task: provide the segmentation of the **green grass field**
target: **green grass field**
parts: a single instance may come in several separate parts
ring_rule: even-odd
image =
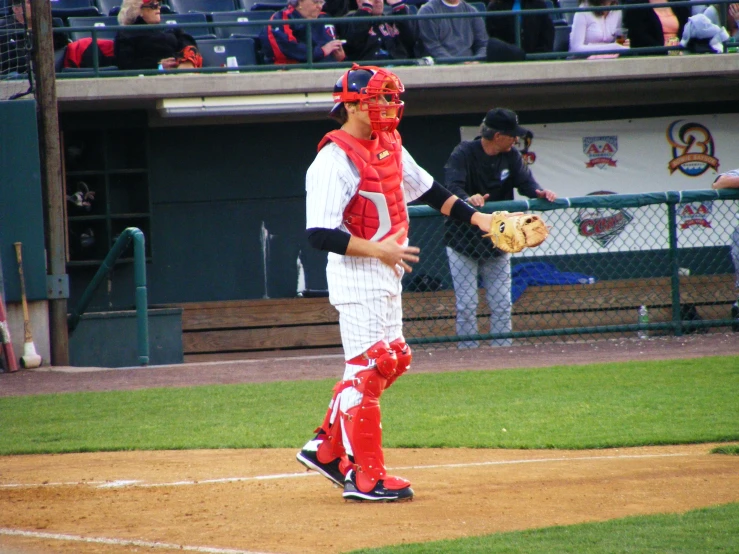
[[[711,357],[699,359],[602,364],[502,371],[435,374],[408,374],[383,395],[383,424],[386,447],[560,448],[573,449],[669,444],[739,441],[739,357]],[[299,448],[323,417],[333,380],[272,383],[10,397],[0,399],[0,451],[1,455],[99,451],[222,448]],[[564,553],[711,552],[739,552],[739,505],[734,504],[681,514],[630,518],[603,523],[571,526],[366,551],[376,553],[455,553],[560,552]],[[736,445],[725,445],[715,455],[739,453]]]
[[[739,441],[739,404],[731,391],[739,390],[739,363],[736,357],[712,357],[696,360],[639,362],[505,371],[434,374],[408,374],[383,395],[384,438],[386,447],[562,448],[573,449],[706,442]],[[299,447],[323,418],[333,382],[325,380],[87,393],[76,393],[0,398],[0,455],[17,454],[133,450]]]

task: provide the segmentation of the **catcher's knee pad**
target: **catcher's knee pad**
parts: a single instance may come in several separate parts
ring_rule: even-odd
[[[390,347],[395,353],[398,361],[396,370],[394,375],[388,378],[386,388],[390,386],[395,380],[406,372],[410,368],[410,364],[412,360],[412,352],[410,346],[406,343],[402,337],[397,339],[396,339],[390,343]]]
[[[347,364],[352,365],[359,365],[367,367],[374,365],[383,377],[388,378],[395,374],[398,363],[398,359],[394,350],[384,341],[379,341],[372,346],[364,353],[348,361]]]

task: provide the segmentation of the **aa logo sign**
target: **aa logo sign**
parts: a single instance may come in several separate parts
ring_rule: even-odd
[[[608,167],[617,167],[617,162],[612,158],[618,150],[618,136],[600,136],[598,137],[583,137],[583,152],[590,159],[586,164],[586,168],[590,168],[597,167],[601,169]]]

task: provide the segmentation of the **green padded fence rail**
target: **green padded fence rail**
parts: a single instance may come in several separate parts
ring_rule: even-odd
[[[140,365],[148,365],[149,361],[148,306],[148,298],[146,282],[145,235],[139,228],[129,227],[122,232],[114,244],[91,281],[81,296],[77,306],[73,309],[68,318],[68,327],[70,334],[75,330],[93,295],[107,274],[111,272],[117,260],[132,240],[134,245],[135,303],[136,308],[137,330],[137,342]]]
[[[552,203],[540,199],[487,203],[482,211],[525,211],[542,215],[550,228],[550,235],[543,245],[512,256],[512,283],[497,291],[481,282],[472,323],[457,322],[457,315],[466,311],[455,293],[445,241],[450,225],[439,213],[425,206],[410,206],[410,243],[421,248],[421,260],[404,279],[404,332],[409,343],[440,347],[463,346],[525,344],[598,338],[629,338],[738,330],[739,322],[731,313],[739,291],[731,255],[732,234],[739,225],[739,190],[721,189],[622,195],[611,194],[559,199]],[[484,259],[490,250],[478,230],[473,229],[468,255]],[[505,306],[509,295],[514,300],[510,317]],[[642,305],[647,313],[639,315]]]

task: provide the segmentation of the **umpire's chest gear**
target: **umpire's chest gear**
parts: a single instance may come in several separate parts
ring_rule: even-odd
[[[369,240],[378,241],[402,229],[408,230],[408,217],[402,182],[402,148],[400,135],[395,131],[391,133],[379,132],[372,140],[360,140],[341,130],[336,130],[327,134],[319,145],[319,151],[327,142],[332,141],[346,153],[359,172],[360,180],[357,192],[344,210],[344,224],[352,235]]]

